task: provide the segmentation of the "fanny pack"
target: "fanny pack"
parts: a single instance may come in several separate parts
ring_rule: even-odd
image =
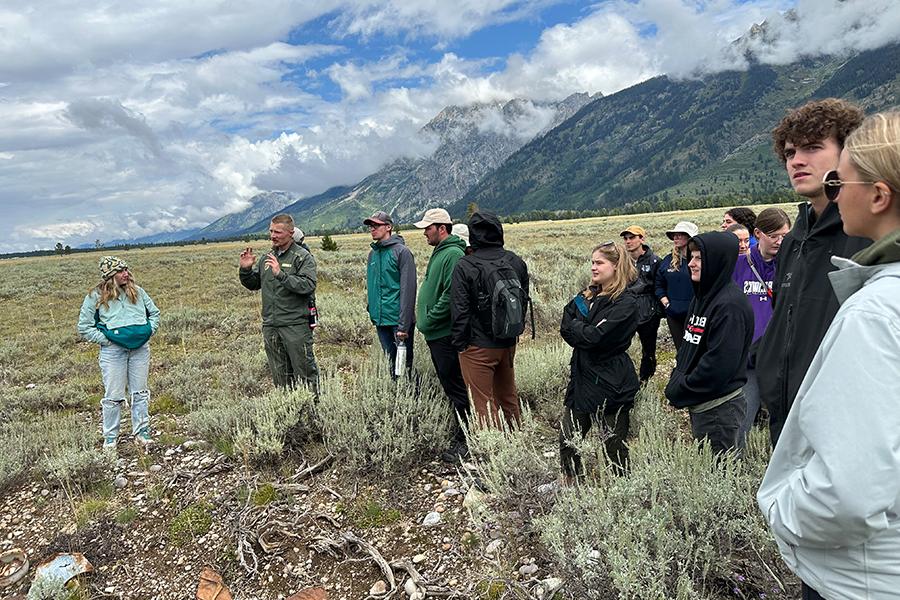
[[[120,346],[131,350],[136,349],[144,345],[149,340],[152,335],[152,327],[148,320],[145,324],[131,325],[110,329],[100,322],[99,315],[99,308],[95,312],[95,325],[104,335],[110,341]]]

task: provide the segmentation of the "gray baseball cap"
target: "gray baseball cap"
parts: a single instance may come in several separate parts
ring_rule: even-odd
[[[363,221],[364,225],[376,225],[393,224],[393,221],[391,217],[387,212],[381,211],[376,211],[372,216],[368,218]]]

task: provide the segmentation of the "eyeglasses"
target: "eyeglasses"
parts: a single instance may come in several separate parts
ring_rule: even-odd
[[[759,232],[761,233],[769,239],[773,240],[774,241],[783,241],[787,234],[771,234],[764,232]]]
[[[369,230],[374,230],[385,226],[387,224],[369,224],[368,226]]]
[[[841,187],[848,184],[857,184],[872,185],[876,182],[864,181],[844,181],[840,179],[837,170],[833,170],[826,173],[823,179],[823,188],[826,198],[830,201],[834,201],[839,195]]]

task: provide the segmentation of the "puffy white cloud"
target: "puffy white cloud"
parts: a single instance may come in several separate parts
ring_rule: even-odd
[[[43,80],[75,71],[124,63],[150,63],[201,55],[209,52],[258,48],[285,37],[295,26],[328,13],[342,4],[329,0],[267,0],[265,4],[214,0],[136,0],[129,2],[101,2],[89,0],[74,3],[66,0],[6,0],[0,8],[0,81],[21,80]]]
[[[825,54],[843,54],[848,52],[874,49],[900,39],[900,6],[893,0],[846,1],[842,0],[798,0],[795,12],[774,15],[767,19],[765,34],[749,39],[747,45],[761,61],[772,64],[787,64],[800,58]]]
[[[398,33],[411,36],[436,36],[441,39],[449,39],[467,35],[488,25],[509,22],[535,15],[543,8],[562,0],[456,0],[450,3],[443,0],[356,0],[349,3],[336,20],[346,33],[370,36],[380,33]]]
[[[261,5],[212,0],[138,0],[128,3],[6,0],[0,8],[0,151],[0,251],[127,237],[205,225],[226,212],[246,208],[248,198],[262,189],[284,189],[311,196],[333,185],[354,183],[395,157],[425,155],[434,147],[416,131],[448,104],[493,103],[520,96],[545,101],[581,91],[611,93],[662,72],[685,77],[742,65],[748,48],[763,62],[785,63],[802,56],[872,48],[899,39],[900,13],[893,0],[612,0],[589,7],[574,21],[547,25],[531,49],[499,49],[494,57],[465,59],[465,36],[485,27],[527,18],[539,22],[544,8],[556,0],[321,0],[267,0]],[[487,109],[481,127],[529,137],[548,120],[548,112],[530,103],[523,118],[512,122]],[[734,46],[734,40],[765,19],[765,31]],[[434,49],[459,46],[434,58]],[[795,8],[797,18],[782,16],[787,8]]]

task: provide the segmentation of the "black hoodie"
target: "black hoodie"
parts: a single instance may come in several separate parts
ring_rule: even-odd
[[[832,256],[849,257],[871,244],[869,239],[846,236],[837,206],[831,202],[817,219],[811,205],[804,203],[800,205],[796,224],[784,240],[777,255],[776,275],[773,290],[774,313],[760,342],[756,360],[761,400],[769,411],[772,445],[776,443],[801,383],[820,344],[839,307],[838,302],[826,273],[836,270],[830,260]]]
[[[462,257],[458,262],[453,273],[451,295],[451,337],[454,347],[459,351],[463,351],[470,345],[487,348],[506,348],[516,344],[516,340],[494,338],[491,331],[490,316],[478,313],[478,295],[480,287],[480,262],[491,261],[506,256],[519,278],[525,293],[529,294],[529,279],[527,267],[523,260],[514,253],[503,248],[504,241],[502,225],[496,215],[486,212],[475,212],[468,222],[470,246],[474,249],[473,254]]]
[[[673,407],[682,408],[703,404],[734,392],[746,383],[746,364],[754,330],[754,317],[748,299],[731,279],[738,255],[738,239],[731,232],[711,232],[695,236],[692,240],[698,247],[701,257],[701,281],[693,283],[695,296],[689,307],[682,346],[676,355],[676,365],[664,393]]]

